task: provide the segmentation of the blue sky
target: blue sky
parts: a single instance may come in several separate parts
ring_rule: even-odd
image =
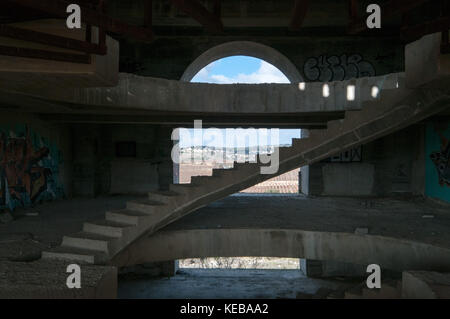
[[[224,84],[241,83],[251,83],[255,84],[262,83],[290,83],[284,74],[274,66],[260,59],[246,56],[232,56],[212,62],[197,73],[191,81],[194,82]],[[180,147],[190,146],[186,144],[201,145],[200,138],[194,138],[193,129],[180,131]],[[280,144],[290,144],[292,138],[300,138],[300,129],[280,129],[279,134]],[[235,140],[235,131],[228,131],[230,140]],[[191,137],[183,136],[190,133]],[[261,138],[264,139],[264,134],[260,134]],[[232,147],[236,145],[225,145],[228,147]]]
[[[256,58],[245,56],[232,56],[212,62],[200,71],[196,75],[191,82],[214,83],[221,84],[244,83],[289,83],[289,81],[282,72],[272,65],[262,60]]]

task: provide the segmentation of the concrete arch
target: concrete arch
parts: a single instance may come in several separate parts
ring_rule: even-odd
[[[187,68],[179,81],[189,82],[203,68],[216,60],[230,56],[241,55],[249,56],[261,59],[275,66],[288,78],[291,83],[296,83],[303,82],[303,79],[296,67],[288,58],[276,50],[268,46],[259,43],[248,41],[233,41],[216,46],[206,51],[195,59]]]
[[[412,270],[450,271],[450,249],[420,242],[376,235],[359,235],[350,233],[310,231],[295,229],[192,229],[190,230],[169,230],[159,232],[149,237],[143,238],[134,243],[124,252],[115,258],[113,263],[118,266],[126,266],[145,263],[190,258],[213,257],[231,257],[248,256],[304,258],[318,260],[325,260],[365,265],[376,263],[383,268],[401,271]]]

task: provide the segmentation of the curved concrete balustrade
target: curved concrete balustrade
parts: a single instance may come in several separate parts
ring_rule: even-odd
[[[48,90],[41,90],[23,92],[24,98],[31,97],[39,98],[40,103],[47,102],[51,106],[57,102],[84,108],[95,107],[102,107],[106,109],[122,109],[171,112],[190,113],[196,112],[232,114],[249,113],[271,114],[282,113],[332,112],[361,109],[363,103],[376,99],[372,94],[372,88],[377,87],[379,91],[396,88],[404,82],[404,73],[398,73],[381,76],[331,82],[326,84],[317,82],[284,84],[230,84],[226,85],[199,83],[193,83],[145,77],[121,73],[119,77],[119,84],[115,87]],[[346,94],[348,85],[354,87],[354,97],[349,99]],[[328,86],[329,95],[324,97],[324,85]],[[76,107],[70,111],[76,111]]]
[[[130,245],[128,249],[114,259],[113,264],[120,266],[140,264],[148,262],[164,261],[189,258],[250,256],[303,258],[318,260],[327,260],[365,265],[376,263],[384,269],[399,270],[419,270],[450,271],[450,249],[419,242],[382,236],[370,235],[362,235],[340,232],[330,232],[308,231],[297,229],[192,229],[190,230],[175,230],[161,231],[151,236],[141,239]]]

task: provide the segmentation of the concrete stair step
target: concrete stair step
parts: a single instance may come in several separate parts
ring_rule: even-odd
[[[194,176],[192,177],[191,178],[191,183],[196,185],[203,186],[207,183],[221,177],[215,176]]]
[[[90,250],[100,252],[107,254],[109,251],[109,246],[111,241],[114,240],[114,237],[105,236],[97,234],[81,231],[83,232],[76,233],[72,235],[66,236],[63,237],[62,246]]]
[[[291,148],[289,149],[293,149],[296,150],[300,148],[304,148],[311,140],[310,136],[305,138],[293,139]]]
[[[262,164],[258,162],[254,163],[250,163],[246,162],[247,163],[235,163],[233,169],[233,171],[238,171],[244,169],[258,169]]]
[[[167,204],[174,200],[174,198],[178,197],[181,195],[180,194],[170,190],[171,191],[157,191],[149,192],[148,195],[148,199],[151,201]]]
[[[104,219],[100,220],[91,222],[85,222],[83,225],[83,231],[86,232],[110,237],[119,238],[123,236],[126,229],[132,227],[128,224],[111,221]]]
[[[59,246],[42,252],[42,259],[51,259],[71,261],[79,263],[98,264],[102,264],[107,262],[108,258],[107,254],[96,251],[85,249],[71,247]]]
[[[230,174],[228,173],[234,169],[234,168],[216,168],[212,170],[212,176],[215,177],[221,177],[225,175]]]
[[[197,188],[198,190],[198,185],[197,185],[190,183],[184,183],[182,184],[172,184],[169,186],[170,190],[175,192],[179,194],[186,194],[196,190]]]
[[[138,225],[139,221],[144,218],[148,216],[149,215],[138,211],[135,211],[127,209],[122,209],[124,210],[119,210],[106,212],[105,217],[107,221],[115,222],[120,223],[126,224],[131,226],[135,226]]]
[[[148,199],[140,199],[138,200],[131,200],[126,203],[126,208],[129,210],[136,211],[147,214],[148,215],[153,214],[167,204],[160,202]]]

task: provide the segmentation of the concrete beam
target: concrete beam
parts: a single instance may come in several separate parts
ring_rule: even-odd
[[[201,3],[196,0],[170,0],[179,9],[193,18],[203,25],[208,31],[213,32],[220,32],[223,30],[223,26],[220,17],[208,11]]]
[[[289,28],[293,31],[299,31],[302,26],[310,5],[310,0],[296,0],[294,6],[293,13],[290,24]]]
[[[179,114],[175,115],[169,114],[161,114],[161,112],[153,112],[149,114],[135,115],[130,115],[122,114],[118,115],[96,114],[41,114],[40,118],[48,122],[61,123],[115,123],[138,124],[158,124],[173,125],[187,127],[193,127],[194,120],[202,120],[202,127],[270,127],[322,129],[326,127],[328,121],[340,119],[344,118],[344,112],[334,112],[329,114],[308,116],[308,114],[267,114],[264,115],[258,114],[241,115],[237,116],[217,114]]]
[[[143,41],[149,41],[153,40],[153,33],[151,29],[141,27],[127,24],[119,20],[111,18],[103,14],[100,10],[91,8],[91,7],[82,5],[82,17],[83,22],[91,25],[100,27],[106,31],[123,35]],[[67,15],[66,9],[69,2],[58,0],[42,0],[38,1],[30,0],[5,0],[11,3],[24,7],[37,10],[43,12],[66,19]]]

